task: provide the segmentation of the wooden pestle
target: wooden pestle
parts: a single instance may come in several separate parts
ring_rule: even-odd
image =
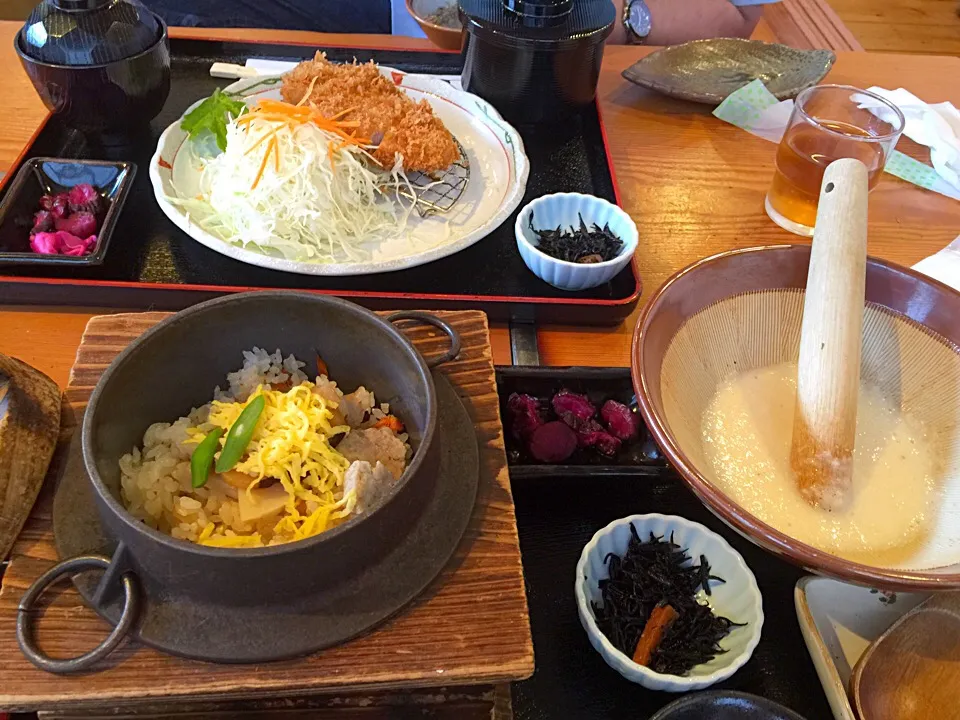
[[[791,451],[791,466],[801,493],[809,503],[829,511],[843,509],[850,499],[860,373],[861,343],[865,290],[868,179],[865,165],[856,159],[841,159],[829,164],[823,179],[811,252],[801,329],[797,397]]]

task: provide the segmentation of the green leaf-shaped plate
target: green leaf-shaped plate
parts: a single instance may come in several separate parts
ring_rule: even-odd
[[[624,78],[636,84],[676,98],[717,105],[739,88],[756,79],[760,79],[771,93],[781,100],[794,97],[801,91],[818,83],[829,71],[837,57],[830,50],[800,50],[783,45],[743,39],[719,38],[689,42],[664,48],[652,53],[622,72]]]

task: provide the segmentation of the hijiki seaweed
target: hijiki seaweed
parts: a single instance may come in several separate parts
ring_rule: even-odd
[[[612,260],[619,255],[623,247],[623,241],[612,232],[607,224],[601,229],[596,223],[590,230],[579,214],[579,227],[572,227],[567,231],[558,226],[555,230],[534,228],[534,216],[532,212],[529,219],[530,230],[537,235],[538,240],[536,244],[537,249],[546,254],[563,261],[579,263],[597,263]]]
[[[651,533],[649,541],[643,542],[631,523],[631,541],[622,557],[612,553],[605,556],[610,578],[599,581],[602,603],[592,603],[594,614],[599,628],[614,646],[629,657],[633,656],[645,627],[657,608],[672,607],[676,613],[653,652],[647,667],[658,673],[684,675],[695,666],[706,662],[725,651],[719,644],[733,626],[743,625],[714,614],[709,605],[702,604],[695,598],[700,587],[710,595],[710,581],[725,582],[722,578],[711,575],[706,557],[701,555],[699,565],[694,565],[686,551],[674,543],[672,534],[668,541]]]

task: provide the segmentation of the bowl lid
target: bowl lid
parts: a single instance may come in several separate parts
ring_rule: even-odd
[[[85,66],[106,64],[142,53],[155,44],[162,36],[160,20],[138,0],[43,0],[33,11],[19,33],[18,40],[22,53],[36,60],[57,65]]]
[[[460,12],[467,30],[498,41],[511,40],[510,46],[526,44],[536,45],[568,41],[602,42],[612,29],[616,14],[612,0],[460,0]]]

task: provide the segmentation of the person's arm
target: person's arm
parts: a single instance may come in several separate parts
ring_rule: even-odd
[[[762,5],[736,7],[727,0],[645,0],[652,18],[651,32],[646,41],[647,45],[670,45],[698,39],[718,37],[749,37],[755,28],[762,14]],[[606,42],[620,44],[626,43],[626,33],[621,21],[623,5],[630,0],[613,0],[617,11],[614,31]]]

